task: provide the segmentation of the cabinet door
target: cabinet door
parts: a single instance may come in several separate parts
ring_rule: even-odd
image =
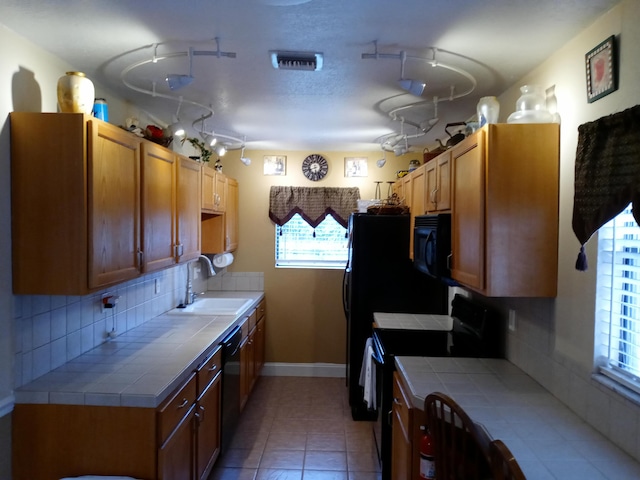
[[[425,167],[424,165],[410,173],[410,195],[411,200],[410,204],[410,215],[411,219],[410,228],[410,248],[409,255],[412,260],[413,258],[413,232],[415,221],[415,217],[418,215],[423,215],[425,212],[425,181]]]
[[[437,198],[436,196],[438,192],[437,173],[437,160],[432,158],[425,166],[425,192],[426,196],[425,201],[425,209],[428,213],[437,210]]]
[[[256,327],[255,339],[254,358],[254,365],[255,363],[254,372],[255,377],[254,382],[259,377],[265,362],[265,350],[266,338],[265,321],[265,317],[263,317],[258,320]]]
[[[215,170],[207,165],[202,164],[201,189],[202,198],[201,203],[201,207],[203,212],[211,213],[215,212],[215,203],[214,199],[215,187],[215,178],[216,174]]]
[[[142,193],[141,200],[142,204],[143,228],[142,232],[143,242],[143,268],[145,272],[155,271],[173,265],[175,261],[174,245],[176,244],[175,235],[176,213],[175,209],[176,201],[176,155],[171,151],[150,142],[144,142],[142,150]]]
[[[436,204],[435,206],[438,211],[445,211],[451,209],[451,157],[450,152],[446,152],[435,159],[437,165],[436,172],[436,181],[437,189],[435,199]]]
[[[249,393],[249,384],[250,380],[249,376],[250,372],[249,364],[250,360],[249,349],[248,336],[242,340],[240,347],[240,411],[242,411],[248,399]]]
[[[453,204],[452,213],[452,252],[451,273],[453,278],[470,287],[483,290],[485,282],[485,193],[484,186],[485,174],[484,141],[483,130],[457,144],[452,153],[453,170],[452,187]]]
[[[176,239],[178,247],[176,253],[177,261],[181,263],[197,258],[200,254],[201,246],[200,216],[201,208],[201,182],[200,178],[201,172],[201,167],[199,163],[179,155],[177,166],[177,226]]]
[[[198,400],[196,413],[197,423],[196,471],[196,479],[205,480],[211,471],[216,460],[220,452],[221,438],[220,440],[221,390],[221,373],[219,372],[214,379],[205,390]]]
[[[226,208],[225,217],[225,229],[226,233],[225,252],[231,252],[237,250],[238,242],[239,207],[238,202],[239,200],[238,183],[235,179],[227,178]]]
[[[164,444],[160,448],[158,454],[158,480],[194,480],[194,472],[195,430],[194,426],[195,406],[194,405]]]
[[[88,175],[89,235],[89,287],[93,289],[138,277],[141,267],[139,258],[140,242],[140,189],[140,153],[142,140],[119,128],[105,122],[89,120],[88,125],[89,130]]]
[[[397,377],[397,373],[394,373],[392,417],[392,447],[391,480],[412,480],[412,439],[411,435],[412,429],[410,410],[407,398]]]
[[[219,212],[226,212],[227,181],[227,177],[220,173],[216,172],[215,179],[214,201],[215,205],[215,210]]]

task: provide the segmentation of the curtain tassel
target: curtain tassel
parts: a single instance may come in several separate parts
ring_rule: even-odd
[[[580,251],[577,258],[575,268],[580,271],[585,271],[588,269],[588,265],[586,255],[584,251],[584,245],[582,245],[580,249]]]

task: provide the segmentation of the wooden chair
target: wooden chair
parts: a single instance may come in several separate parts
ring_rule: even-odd
[[[462,408],[455,401],[445,394],[436,391],[425,398],[424,410],[426,417],[426,424],[432,437],[435,451],[435,461],[436,479],[441,480],[482,480],[491,478],[491,470],[489,456],[489,446],[491,441],[485,430],[474,422]]]
[[[515,458],[507,446],[501,441],[501,440],[497,439],[490,442],[490,458],[492,467],[492,471],[494,480],[526,480],[526,478]]]

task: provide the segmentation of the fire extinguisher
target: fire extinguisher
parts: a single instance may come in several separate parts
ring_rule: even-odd
[[[423,425],[421,429],[423,433],[420,444],[420,475],[421,479],[430,480],[435,480],[435,455],[433,441],[432,437],[427,429]]]

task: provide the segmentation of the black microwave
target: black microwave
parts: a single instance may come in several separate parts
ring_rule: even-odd
[[[450,280],[450,274],[449,261],[451,254],[451,214],[445,213],[416,216],[414,226],[414,251],[413,266],[419,271],[431,277],[446,281]]]

